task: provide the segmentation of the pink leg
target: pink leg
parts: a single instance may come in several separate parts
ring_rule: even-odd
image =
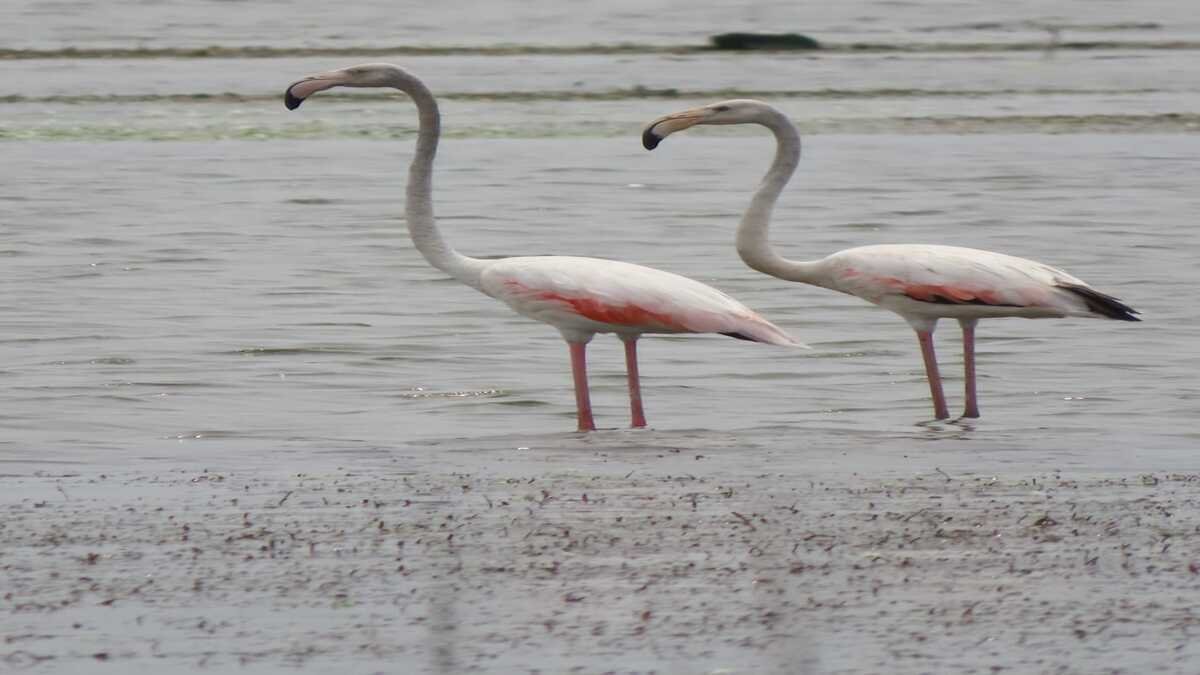
[[[580,421],[580,431],[595,431],[597,426],[592,416],[592,399],[588,394],[588,373],[587,342],[567,342],[571,349],[571,375],[575,377],[575,403]]]
[[[643,408],[637,359],[636,343],[637,337],[631,339],[623,340],[624,344],[628,379],[628,385],[631,409],[631,428],[642,428],[646,426],[646,421]]]
[[[918,337],[922,351],[925,366],[935,410],[935,418],[941,420],[949,417],[935,354],[932,331],[917,331]]]
[[[976,385],[975,350],[974,329],[978,319],[960,319],[963,336],[963,350],[966,386],[966,400],[964,418],[976,418],[980,417],[977,400]]]
[[[586,367],[586,343],[569,342],[569,345],[577,406],[578,426],[578,431],[595,431],[595,426],[591,409]]]

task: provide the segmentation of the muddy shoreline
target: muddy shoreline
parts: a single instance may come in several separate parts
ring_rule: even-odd
[[[522,448],[483,450],[486,463],[461,452],[439,462],[400,455],[294,472],[267,466],[222,469],[168,467],[6,472],[0,544],[2,664],[26,672],[78,672],[106,664],[127,673],[202,670],[403,672],[659,673],[1188,672],[1200,657],[1200,614],[1192,602],[1200,588],[1200,474],[1061,471],[978,473],[896,460],[868,475],[832,458],[805,469],[744,461],[733,451],[697,455],[682,447],[584,453]]]

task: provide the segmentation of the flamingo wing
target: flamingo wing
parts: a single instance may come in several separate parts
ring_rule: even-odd
[[[779,345],[796,346],[800,344],[780,329],[741,303],[714,288],[686,277],[630,263],[591,258],[560,256],[504,258],[490,265],[482,275],[483,291],[503,301],[519,313],[566,330],[583,333],[610,332],[626,334],[657,333],[720,333],[743,339]]]
[[[1097,291],[1081,280],[1059,269],[1030,260],[983,250],[938,245],[881,245],[848,249],[827,258],[838,289],[883,305],[894,304],[897,299],[940,305],[971,305],[994,312],[1031,316],[1099,315],[1126,320],[1138,320],[1132,317],[1136,312],[1116,299]]]

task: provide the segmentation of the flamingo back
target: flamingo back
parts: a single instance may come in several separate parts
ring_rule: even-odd
[[[592,258],[561,256],[527,256],[498,260],[487,267],[482,274],[483,292],[503,301],[520,314],[554,325],[564,332],[587,336],[596,333],[615,333],[634,336],[644,333],[720,333],[743,339],[785,346],[800,346],[799,342],[746,306],[715,288],[683,276],[635,264]]]
[[[1030,260],[984,250],[940,245],[877,245],[849,249],[830,255],[825,261],[834,288],[884,306],[902,314],[915,313],[930,316],[1013,316],[1038,317],[1102,315],[1085,296],[1098,293],[1084,282],[1062,270]]]

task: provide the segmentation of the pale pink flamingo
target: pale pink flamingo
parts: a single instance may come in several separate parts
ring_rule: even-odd
[[[385,64],[365,64],[311,76],[290,85],[285,92],[285,107],[295,109],[316,92],[338,86],[395,88],[409,95],[417,107],[419,122],[416,151],[409,170],[405,215],[409,232],[414,244],[430,264],[467,285],[504,302],[520,314],[555,326],[569,345],[580,432],[595,430],[587,381],[585,348],[596,333],[615,333],[624,343],[633,428],[647,425],[641,398],[636,348],[637,339],[644,333],[718,333],[745,340],[787,346],[803,346],[764,318],[727,295],[707,285],[682,276],[639,265],[594,258],[555,256],[528,256],[481,260],[460,254],[443,239],[436,226],[432,202],[432,169],[440,134],[440,113],[434,96],[419,78],[396,66]]]
[[[788,116],[762,101],[740,99],[721,102],[664,116],[644,128],[643,145],[651,151],[669,134],[697,125],[759,124],[773,131],[777,144],[776,156],[737,228],[737,251],[749,267],[780,279],[806,283],[854,295],[901,315],[917,333],[937,419],[949,418],[934,350],[933,333],[939,318],[957,318],[962,328],[966,397],[964,417],[979,417],[976,387],[974,332],[979,318],[1002,317],[1044,318],[1073,316],[1138,321],[1137,312],[1114,297],[1100,292],[1068,273],[1034,261],[983,250],[939,245],[873,245],[842,250],[819,260],[802,262],[785,259],[775,252],[768,241],[769,220],[776,201],[800,162],[800,137]]]

